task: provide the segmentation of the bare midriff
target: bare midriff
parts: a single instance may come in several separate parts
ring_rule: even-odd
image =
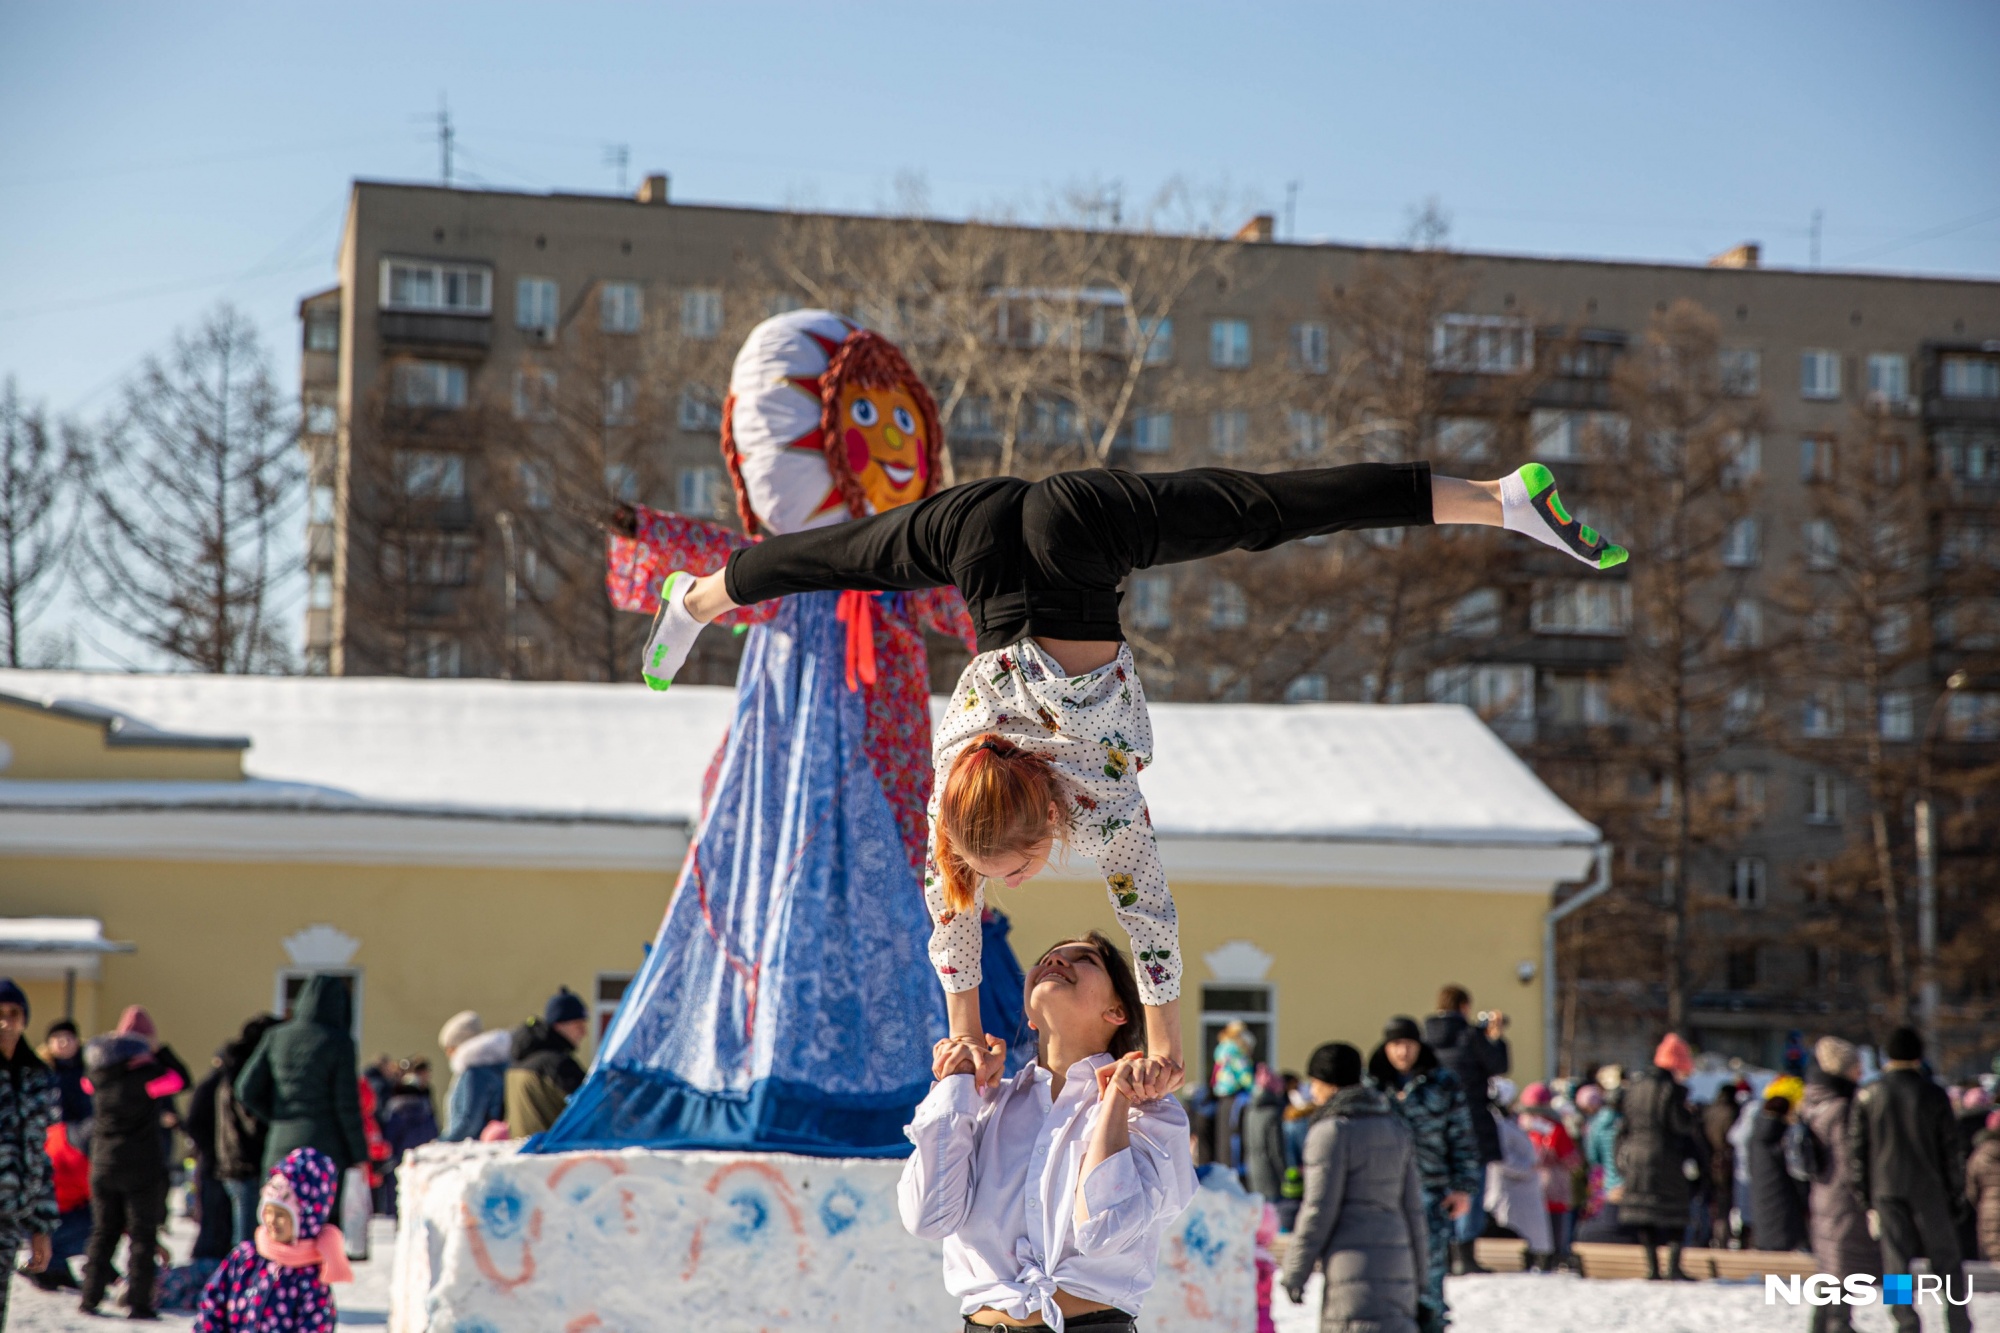
[[[984,1307],[966,1317],[966,1322],[986,1327],[1040,1328],[1046,1326],[1039,1316],[1020,1318],[989,1307]],[[1077,1316],[1112,1309],[1110,1305],[1081,1298],[1059,1289],[1054,1294],[1055,1304],[1066,1320]]]
[[[1068,640],[1036,636],[1035,641],[1070,677],[1085,675],[1114,661],[1122,645],[1120,640]]]

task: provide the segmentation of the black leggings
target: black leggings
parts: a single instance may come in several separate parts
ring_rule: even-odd
[[[1120,640],[1118,586],[1132,570],[1205,558],[1233,550],[1266,550],[1291,540],[1353,529],[1431,524],[1430,464],[1369,464],[1264,474],[1215,468],[1152,474],[1103,469],[1061,473],[1033,482],[1003,476],[967,483],[880,515],[765,540],[730,555],[724,585],[731,599],[743,605],[795,593],[831,590],[900,591],[955,584],[971,609],[981,652],[1007,647],[1027,635],[1083,640]]]

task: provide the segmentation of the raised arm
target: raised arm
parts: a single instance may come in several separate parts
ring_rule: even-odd
[[[938,1241],[958,1230],[970,1212],[975,1184],[974,1160],[982,1127],[983,1101],[970,1073],[955,1073],[938,1080],[904,1131],[914,1147],[897,1186],[899,1214],[904,1227],[916,1238]]]
[[[1085,1157],[1079,1171],[1073,1217],[1078,1251],[1087,1255],[1117,1252],[1141,1243],[1157,1221],[1179,1215],[1191,1200],[1195,1187],[1187,1121],[1178,1101],[1168,1096],[1133,1105],[1129,1069],[1123,1067],[1102,1092]]]

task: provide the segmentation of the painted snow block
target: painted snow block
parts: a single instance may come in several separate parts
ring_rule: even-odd
[[[956,1303],[943,1291],[939,1245],[909,1236],[895,1210],[901,1162],[756,1153],[643,1150],[522,1155],[517,1145],[433,1144],[412,1152],[399,1170],[401,1215],[393,1263],[390,1327],[396,1333],[633,1333],[667,1327],[731,1330],[950,1329],[958,1323]],[[1204,1189],[1162,1240],[1159,1282],[1142,1313],[1149,1333],[1251,1333],[1254,1329],[1254,1233],[1260,1205]]]

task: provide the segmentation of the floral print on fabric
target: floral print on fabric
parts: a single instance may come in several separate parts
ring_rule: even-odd
[[[1030,638],[1010,648],[980,655],[966,669],[939,725],[933,748],[933,771],[947,774],[961,751],[982,733],[995,732],[1049,759],[1065,782],[1072,803],[1069,847],[1096,860],[1117,918],[1130,934],[1142,1002],[1157,1006],[1179,997],[1181,968],[1176,911],[1161,863],[1138,777],[1152,761],[1153,738],[1143,693],[1129,648],[1122,644],[1114,661],[1089,674],[1071,678]],[[926,860],[925,891],[933,923],[930,957],[948,992],[971,989],[980,983],[982,887],[971,912],[956,915],[948,908],[934,860]],[[938,811],[935,789],[927,807],[933,821]]]
[[[321,1279],[320,1267],[285,1268],[260,1256],[253,1240],[235,1246],[203,1291],[193,1333],[332,1333],[336,1318],[331,1290]],[[288,1182],[296,1214],[296,1239],[301,1242],[313,1241],[327,1222],[340,1176],[330,1157],[310,1147],[292,1150],[274,1170]]]

